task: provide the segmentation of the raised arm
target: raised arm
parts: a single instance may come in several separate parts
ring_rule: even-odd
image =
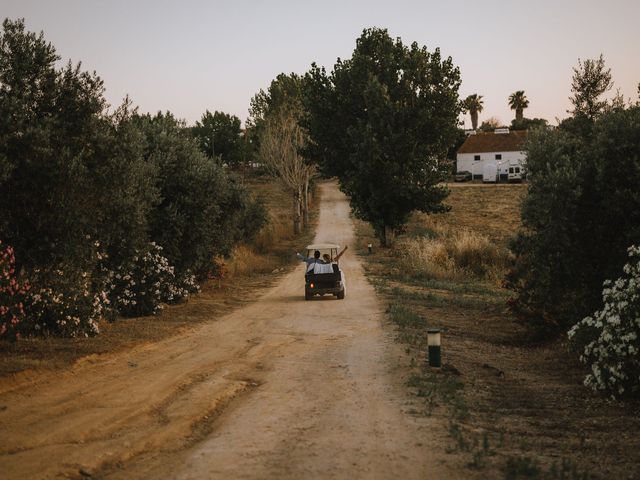
[[[296,257],[301,261],[306,261],[306,258],[299,253],[296,253]]]
[[[335,262],[336,260],[336,263],[345,252],[348,248],[348,246],[345,246],[341,252],[337,254],[337,255],[334,259]]]

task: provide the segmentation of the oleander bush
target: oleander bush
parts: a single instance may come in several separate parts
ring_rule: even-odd
[[[20,330],[25,317],[24,304],[24,300],[30,288],[28,282],[19,282],[15,268],[15,255],[12,247],[3,245],[2,241],[0,241],[0,339],[4,339],[15,340],[20,337]]]
[[[569,330],[568,336],[581,350],[580,360],[589,366],[591,371],[584,380],[585,385],[597,391],[605,392],[615,397],[626,396],[640,397],[640,247],[633,246],[628,249],[629,260],[623,269],[624,275],[615,281],[605,280],[602,294],[603,308],[586,317]]]
[[[26,317],[21,329],[27,335],[57,336],[64,337],[86,337],[95,335],[99,333],[99,322],[108,307],[109,301],[106,294],[103,290],[93,290],[92,285],[92,278],[89,272],[80,271],[62,268],[51,271],[35,270],[30,274],[32,285],[25,299],[25,311]]]
[[[113,308],[120,314],[126,317],[131,317],[157,314],[162,308],[162,303],[175,303],[187,298],[189,294],[199,291],[199,287],[193,275],[177,277],[174,268],[163,254],[163,248],[152,242],[146,251],[137,253],[130,261],[118,267],[113,271],[108,272],[105,288]]]

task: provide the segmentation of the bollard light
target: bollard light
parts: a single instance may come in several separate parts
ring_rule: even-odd
[[[441,330],[436,328],[427,329],[428,360],[428,362],[431,367],[441,368]]]
[[[368,246],[368,253],[371,254],[372,252],[372,243],[369,243]]]

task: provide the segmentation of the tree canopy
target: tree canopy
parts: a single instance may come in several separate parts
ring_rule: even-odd
[[[523,119],[523,110],[529,107],[529,101],[526,97],[525,92],[523,90],[512,93],[509,97],[508,102],[510,109],[515,110],[516,114],[515,122],[521,122]]]
[[[442,200],[447,196],[447,189],[439,185],[447,169],[442,161],[457,135],[457,119],[460,109],[458,94],[461,74],[450,58],[443,59],[439,49],[431,52],[415,43],[406,47],[400,39],[392,39],[386,30],[374,28],[364,30],[350,59],[337,61],[331,74],[314,64],[307,74],[304,95],[307,116],[304,122],[311,136],[311,143],[306,151],[308,158],[316,160],[325,174],[338,177],[342,191],[349,195],[352,208],[356,216],[371,223],[383,244],[390,243],[392,232],[404,224],[412,211],[437,212],[445,210]]]
[[[202,117],[191,130],[197,140],[201,151],[210,158],[214,158],[218,160],[222,163],[233,167],[237,166],[245,160],[245,148],[240,119],[236,116],[217,111],[212,114],[208,109]]]
[[[610,83],[610,76],[602,58],[596,61],[579,62],[574,81],[575,115],[562,122],[556,130],[537,129],[529,135],[526,146],[529,189],[522,205],[523,228],[513,246],[515,265],[508,278],[508,285],[518,293],[512,304],[514,311],[529,323],[537,327],[537,333],[544,335],[566,330],[587,315],[602,307],[602,284],[605,279],[615,278],[627,257],[627,248],[640,244],[640,155],[640,105],[611,104],[598,98]]]
[[[578,59],[578,66],[573,68],[572,86],[571,91],[574,94],[569,98],[573,106],[572,113],[574,117],[583,117],[592,120],[602,113],[607,105],[606,99],[601,99],[602,95],[611,89],[613,85],[610,69],[606,68],[604,59],[601,54],[598,59],[588,59],[583,62]]]
[[[468,111],[471,117],[472,124],[472,128],[476,131],[478,124],[478,113],[481,113],[483,110],[483,104],[482,95],[475,94],[471,94],[465,98],[462,104],[463,108]]]
[[[213,256],[228,254],[234,243],[250,237],[264,224],[266,214],[261,203],[252,200],[248,192],[217,163],[205,157],[183,123],[169,114],[139,115],[128,98],[112,113],[107,110],[102,80],[94,73],[83,72],[79,63],[57,68],[58,55],[44,37],[25,30],[24,20],[4,20],[0,34],[0,218],[0,241],[12,247],[12,273],[30,281],[34,294],[22,299],[26,321],[21,328],[23,333],[47,333],[65,335],[96,334],[96,320],[107,296],[119,295],[110,282],[119,271],[126,276],[153,256],[156,268],[147,270],[159,274],[161,266],[177,281],[195,285],[192,274],[204,277],[215,270]],[[158,293],[150,304],[148,312],[153,313],[161,298]],[[7,329],[0,317],[0,331]]]

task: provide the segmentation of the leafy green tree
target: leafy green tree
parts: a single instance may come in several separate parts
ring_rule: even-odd
[[[0,191],[0,236],[15,246],[19,267],[41,268],[47,265],[85,265],[93,250],[93,241],[99,240],[114,252],[121,250],[122,242],[137,243],[144,241],[146,229],[145,215],[153,196],[146,178],[150,173],[142,163],[140,139],[128,129],[123,118],[104,116],[106,104],[103,95],[103,83],[96,75],[81,71],[80,65],[69,64],[60,70],[54,68],[58,57],[53,46],[44,40],[44,36],[25,31],[24,22],[5,20],[0,41],[0,155],[8,165]]]
[[[457,151],[462,145],[466,141],[467,136],[463,128],[458,128],[456,134],[455,138],[452,144],[448,147],[446,158],[450,160],[456,160],[457,156]],[[453,167],[455,170],[455,161]],[[455,174],[455,171],[451,172]]]
[[[184,124],[169,113],[159,113],[154,116],[148,115],[137,116],[136,121],[145,138],[144,157],[157,173],[156,186],[160,200],[150,213],[150,239],[163,247],[163,252],[177,271],[178,277],[194,274],[202,279],[213,269],[212,258],[218,255],[227,255],[236,243],[256,233],[265,222],[266,213],[262,205],[251,199],[246,189],[226,174],[222,166],[209,160],[200,150],[197,144],[186,132]]]
[[[356,216],[371,223],[383,245],[392,244],[394,231],[406,223],[411,211],[440,212],[445,210],[442,200],[447,196],[447,189],[439,185],[447,171],[443,161],[450,145],[454,143],[460,104],[458,96],[461,75],[450,58],[442,59],[438,48],[432,53],[414,43],[406,47],[400,39],[393,40],[386,30],[374,28],[364,30],[350,59],[337,61],[330,76],[314,64],[308,73],[304,96],[309,118],[304,121],[312,140],[306,156],[318,162],[325,174],[339,177],[341,190],[349,195],[352,208]]]
[[[523,229],[513,246],[516,259],[514,269],[508,277],[508,285],[517,292],[517,298],[513,303],[513,309],[541,335],[563,332],[586,316],[602,307],[601,289],[603,280],[614,277],[625,261],[628,246],[640,243],[640,131],[640,106],[600,113],[589,130],[575,128],[576,123],[562,124],[556,131],[536,130],[530,136],[526,147],[529,188],[522,207]]]
[[[510,109],[515,110],[516,114],[515,121],[518,122],[523,122],[523,110],[529,107],[529,100],[527,99],[524,91],[516,91],[510,95],[508,101]]]
[[[543,128],[548,126],[548,120],[541,118],[535,118],[531,119],[527,118],[523,118],[519,121],[515,119],[512,120],[510,128],[513,130],[526,130],[536,128]]]
[[[240,118],[216,110],[213,114],[207,110],[202,117],[191,130],[193,134],[196,138],[202,152],[210,158],[215,158],[222,163],[234,167],[239,166],[245,159],[245,146]]]
[[[588,59],[583,62],[578,59],[578,67],[573,67],[572,90],[573,95],[569,98],[573,106],[572,113],[574,117],[583,117],[592,121],[605,110],[608,103],[605,99],[601,99],[602,95],[611,89],[613,85],[610,69],[606,68],[604,59],[602,55],[596,60]]]
[[[475,130],[478,128],[478,113],[481,113],[483,110],[483,95],[473,94],[468,96],[467,96],[463,102],[463,108],[468,111],[471,117],[472,129]]]

